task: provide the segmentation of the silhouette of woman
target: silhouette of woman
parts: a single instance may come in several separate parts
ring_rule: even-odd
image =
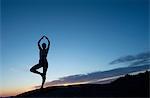
[[[45,36],[44,36],[38,41],[38,45],[40,52],[39,56],[40,55],[39,63],[34,66],[30,69],[31,72],[41,75],[42,79],[42,83],[41,88],[42,89],[46,79],[46,74],[48,67],[47,55],[49,50],[50,44],[50,43],[49,39]],[[41,48],[40,44],[41,40],[45,37],[47,39],[48,43],[47,49],[46,47],[46,43],[43,43]],[[43,67],[43,73],[42,73],[36,70],[42,67]]]

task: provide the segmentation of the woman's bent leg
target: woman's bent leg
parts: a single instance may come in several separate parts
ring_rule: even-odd
[[[37,71],[37,69],[41,68],[42,66],[39,64],[38,64],[34,66],[29,70],[34,73],[39,74],[41,75],[42,73]]]

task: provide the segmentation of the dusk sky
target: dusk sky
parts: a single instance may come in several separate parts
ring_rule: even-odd
[[[128,66],[124,64],[109,65],[110,62],[117,58],[125,55],[136,54],[143,52],[148,51],[149,40],[148,21],[149,16],[148,15],[149,11],[148,4],[148,0],[1,0],[1,40],[1,44],[0,69],[1,76],[0,81],[0,96],[9,95],[13,95],[19,92],[31,89],[34,86],[41,84],[41,77],[37,75],[30,72],[31,67],[38,63],[39,57],[39,52],[37,44],[38,40],[45,34],[50,40],[51,44],[48,56],[48,60],[49,66],[47,74],[47,82],[66,76],[78,74],[84,74],[93,72],[98,71],[103,71],[117,68],[122,67]]]

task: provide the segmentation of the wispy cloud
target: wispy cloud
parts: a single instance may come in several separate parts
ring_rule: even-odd
[[[124,56],[112,61],[113,62],[108,63],[110,64],[113,64],[126,63],[128,62],[129,64],[129,66],[136,66],[141,65],[150,64],[150,52],[149,51],[147,52],[142,53],[135,55],[130,55]]]

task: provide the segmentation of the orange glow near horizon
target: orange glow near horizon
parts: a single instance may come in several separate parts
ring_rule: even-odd
[[[34,89],[34,87],[28,87],[30,86],[26,87],[14,88],[10,88],[0,89],[0,97],[6,97],[11,96],[15,96],[21,93],[29,91]]]
[[[0,97],[6,97],[11,96],[15,96],[24,92],[31,91],[29,90],[33,90],[36,88],[33,86],[23,86],[25,87],[14,88],[10,88],[0,89]],[[52,86],[65,86],[74,85],[85,84],[89,82],[77,82],[75,83],[67,83],[55,85]],[[50,86],[49,85],[49,87],[50,87]]]

